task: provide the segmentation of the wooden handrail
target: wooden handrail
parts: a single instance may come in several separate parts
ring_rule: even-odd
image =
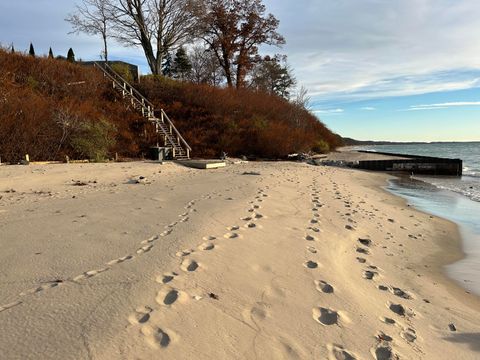
[[[153,113],[154,106],[153,105],[150,101],[137,90],[126,80],[121,76],[109,65],[105,63],[106,64],[99,64],[98,62],[94,62],[95,66],[96,66],[102,70],[108,77],[122,87],[126,84],[132,92],[136,94],[140,100],[142,100],[148,105],[151,107]]]
[[[165,118],[170,128],[170,132],[163,129],[164,134],[174,148],[177,146],[173,137],[172,130],[177,137],[178,143],[181,147],[180,141],[186,148],[187,155],[192,149],[180,133],[163,109],[160,109],[161,119],[158,119],[155,115],[154,105],[112,68],[107,64],[101,64],[94,61],[94,65],[100,69],[108,77],[123,90],[125,90],[131,97],[134,100],[143,108],[142,115],[145,116],[145,110],[149,119],[149,120],[164,123]]]
[[[163,109],[161,109],[162,114],[164,115],[167,120],[169,124],[175,132],[176,134],[182,142],[187,148],[187,149],[191,151],[192,150],[191,148],[186,141],[182,136],[173,123]]]

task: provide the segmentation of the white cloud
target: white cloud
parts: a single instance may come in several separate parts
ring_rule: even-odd
[[[477,38],[480,31],[478,16],[480,12],[480,0],[404,0],[400,1],[378,0],[355,0],[329,1],[307,0],[286,2],[274,0],[265,0],[268,9],[280,19],[280,32],[285,35],[287,43],[283,50],[288,56],[299,82],[304,84],[315,98],[328,100],[345,99],[369,99],[379,97],[410,95],[441,91],[464,89],[479,86],[480,60],[480,43]],[[454,74],[458,71],[463,72],[459,79]],[[468,74],[468,70],[475,70],[478,74]],[[444,77],[445,72],[452,76]]]
[[[270,53],[281,52],[287,54],[299,83],[306,86],[314,100],[358,100],[392,96],[400,96],[480,87],[480,42],[477,37],[480,32],[480,1],[476,0],[344,0],[332,1],[304,0],[290,1],[264,0],[268,10],[280,20],[279,32],[286,37],[287,43],[283,49],[262,46],[262,51]],[[73,10],[76,0],[55,1],[55,6],[49,6],[52,0],[17,0],[13,1],[0,1],[0,42],[7,45],[13,42],[17,50],[27,50],[30,40],[34,43],[37,53],[46,53],[51,45],[55,54],[66,54],[69,47],[73,47],[77,56],[86,59],[98,59],[101,49],[101,40],[97,37],[66,35],[72,28],[63,19]],[[112,41],[111,53],[114,58],[135,58],[134,62],[146,66],[142,49],[123,48]],[[18,22],[13,14],[21,14],[24,21]]]
[[[407,109],[403,111],[406,111],[430,110],[443,109],[444,109],[452,107],[463,107],[480,106],[480,101],[466,101],[462,102],[448,102],[440,103],[428,104],[416,105],[412,105]]]
[[[361,110],[368,111],[373,111],[377,109],[374,107],[366,106],[368,107],[362,107]]]
[[[340,114],[344,112],[344,109],[338,108],[334,109],[320,109],[314,110],[311,112],[318,114]]]

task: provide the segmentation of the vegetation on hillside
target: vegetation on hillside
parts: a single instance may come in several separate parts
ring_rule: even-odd
[[[284,158],[289,154],[299,152],[325,152],[340,145],[342,139],[332,132],[311,113],[302,106],[275,95],[247,89],[218,88],[209,85],[175,81],[164,77],[148,76],[142,78],[139,88],[154,104],[158,108],[163,108],[175,123],[177,127],[192,147],[195,156],[208,157],[217,157],[224,151],[233,156],[249,155],[267,158]]]
[[[16,162],[22,159],[26,153],[33,160],[63,160],[66,155],[72,158],[83,158],[87,157],[99,160],[115,152],[125,156],[136,156],[147,146],[141,134],[144,122],[139,115],[127,110],[122,102],[118,102],[109,84],[97,70],[70,63],[66,61],[14,54],[0,49],[0,156],[3,162]],[[103,132],[101,136],[107,136],[108,149],[97,147],[97,152],[86,150],[87,143],[92,140],[92,130],[99,137],[98,131]],[[113,135],[110,126],[98,127],[101,122],[106,122],[117,129]]]
[[[115,152],[124,157],[140,157],[157,141],[152,127],[121,100],[98,70],[61,60],[20,55],[0,50],[0,154],[2,161],[17,162],[29,153],[31,160],[63,160],[65,156],[98,160],[113,156]],[[145,76],[137,86],[155,105],[157,109],[164,108],[192,148],[194,157],[217,157],[224,151],[233,156],[243,155],[267,158],[285,158],[289,153],[314,151],[323,152],[340,144],[341,138],[329,130],[302,106],[276,95],[247,89],[220,88],[205,84],[195,84],[167,78],[162,76]]]

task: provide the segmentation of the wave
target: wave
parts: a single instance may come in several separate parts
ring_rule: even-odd
[[[463,177],[467,177],[478,178],[476,179],[480,178],[480,172],[478,171],[463,170]]]
[[[480,188],[478,187],[463,186],[458,186],[454,184],[449,183],[445,184],[436,183],[434,182],[430,182],[430,184],[441,190],[444,190],[453,192],[464,196],[468,198],[473,201],[480,202]]]

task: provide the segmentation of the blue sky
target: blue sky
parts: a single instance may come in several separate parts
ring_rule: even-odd
[[[345,136],[361,139],[408,141],[456,141],[480,140],[480,27],[480,0],[340,0],[330,1],[308,0],[264,0],[268,10],[280,20],[280,31],[288,42],[282,49],[261,49],[272,53],[279,52],[287,54],[299,84],[307,88],[311,97],[311,110],[333,130]],[[101,49],[101,41],[94,37],[68,35],[69,25],[62,20],[74,9],[75,0],[27,0],[5,1],[0,2],[0,41],[5,47],[14,42],[16,49],[26,51],[30,42],[34,43],[37,54],[46,53],[51,45],[55,54],[66,54],[69,47],[73,47],[78,58],[98,59]],[[124,59],[138,64],[146,71],[145,63],[141,49],[128,49],[114,43],[109,46],[112,58]]]

